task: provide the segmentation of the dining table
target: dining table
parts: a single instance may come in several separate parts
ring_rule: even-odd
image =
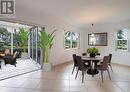
[[[100,56],[92,57],[86,56],[82,56],[82,60],[83,60],[89,63],[89,64],[92,68],[87,70],[87,74],[89,74],[93,76],[94,78],[94,75],[99,73],[99,72],[96,68],[95,70],[95,66],[97,66],[99,62],[104,58]]]

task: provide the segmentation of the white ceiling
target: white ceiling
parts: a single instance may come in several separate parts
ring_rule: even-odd
[[[108,25],[112,23],[116,23],[124,21],[126,21],[130,20],[130,0],[14,0],[16,1],[16,5],[17,11],[22,11],[26,9],[26,10],[36,12],[36,14],[44,15],[46,13],[54,16],[68,23],[69,24],[82,28],[86,28],[86,27],[90,26],[91,23],[98,24],[96,25],[106,24]]]

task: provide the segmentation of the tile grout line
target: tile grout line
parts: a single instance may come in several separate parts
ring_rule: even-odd
[[[70,79],[71,73],[69,73],[69,92],[70,92],[70,82],[71,80]]]
[[[127,92],[119,86],[117,84],[112,81],[113,84],[119,88],[124,92]]]

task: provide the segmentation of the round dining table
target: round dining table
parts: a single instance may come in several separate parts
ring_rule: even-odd
[[[92,75],[93,76],[96,74],[100,73],[99,72],[96,68],[95,70],[95,66],[97,66],[97,63],[101,61],[103,58],[103,57],[98,56],[94,57],[82,56],[82,60],[83,60],[89,63],[89,66],[90,64],[92,68],[87,70],[87,73]]]

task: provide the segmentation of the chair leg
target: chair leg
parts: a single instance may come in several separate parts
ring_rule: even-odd
[[[101,72],[102,84],[103,82],[103,71],[101,71]]]
[[[108,74],[111,81],[111,77],[108,69],[107,70]]]
[[[74,65],[72,72],[72,74],[73,74],[75,67]]]
[[[110,66],[112,73],[113,71],[111,64],[108,66]]]
[[[78,67],[76,67],[76,70],[78,70]]]
[[[78,70],[79,71],[78,69],[75,77],[76,80],[78,74]]]
[[[82,71],[82,84],[84,80],[84,71]]]
[[[94,76],[94,69],[91,69],[92,75],[93,78]]]
[[[0,70],[1,68],[1,60],[0,62]]]
[[[13,65],[16,67],[16,64]]]
[[[2,69],[1,66],[1,60],[0,63],[0,69]]]

